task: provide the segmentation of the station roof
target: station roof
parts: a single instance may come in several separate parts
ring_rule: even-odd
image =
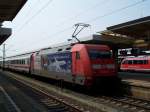
[[[138,38],[136,39],[141,38],[150,37],[150,16],[146,16],[148,17],[145,17],[131,21],[116,25],[108,27],[107,26],[107,30],[109,30],[115,33],[116,33],[129,36],[131,37]]]
[[[95,35],[91,35],[87,37],[81,38],[80,39],[81,43],[85,43],[90,44],[88,43],[93,44],[105,44],[111,46],[113,48],[127,48],[132,47],[134,41],[135,40],[124,37],[126,38],[122,39],[122,37],[117,36],[105,35],[97,34],[93,34]]]
[[[17,14],[23,6],[27,0],[0,0],[0,22],[7,21],[12,21]]]
[[[0,40],[0,45],[10,36],[12,32],[11,28],[5,28],[1,27],[2,26],[2,22],[7,21],[12,21],[23,6],[26,2],[28,0],[0,0]]]
[[[12,29],[10,28],[0,28],[0,46],[12,33]]]

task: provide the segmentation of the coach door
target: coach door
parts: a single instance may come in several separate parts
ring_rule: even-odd
[[[32,54],[30,58],[30,65],[29,72],[32,74],[34,70],[34,54]]]
[[[34,64],[34,73],[36,74],[40,74],[41,68],[41,56],[38,51],[35,55]]]
[[[78,75],[76,74],[80,75],[78,74],[83,74],[83,65],[81,61],[82,61],[81,58],[80,52],[78,51],[74,52],[73,51],[72,60],[72,71],[74,75]]]

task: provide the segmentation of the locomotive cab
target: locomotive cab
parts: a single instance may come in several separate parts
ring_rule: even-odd
[[[88,86],[92,84],[94,83],[92,82],[96,82],[97,79],[98,83],[102,78],[107,77],[113,77],[117,74],[116,72],[116,68],[112,54],[112,53],[109,47],[105,45],[99,45],[81,44],[77,44],[72,47],[72,72],[76,79],[75,81],[80,84],[83,83],[83,84]]]

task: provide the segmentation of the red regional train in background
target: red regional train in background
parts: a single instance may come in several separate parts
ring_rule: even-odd
[[[49,78],[57,80],[62,80],[66,82],[72,83],[88,87],[92,86],[95,84],[100,83],[103,81],[102,80],[110,82],[111,80],[115,82],[119,79],[117,75],[117,68],[115,64],[115,61],[113,57],[112,50],[106,45],[81,44],[79,43],[80,44],[65,45],[57,47],[50,48],[45,48],[38,51],[23,54],[9,57],[6,58],[5,63],[5,68],[17,71],[24,72]],[[2,60],[1,62],[1,67],[2,65]]]
[[[145,72],[150,72],[150,57],[148,56],[140,56],[136,57],[128,57],[124,59],[123,60],[121,63],[120,69],[123,71],[130,71]]]

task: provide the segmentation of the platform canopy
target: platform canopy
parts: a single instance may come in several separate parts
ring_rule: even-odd
[[[100,34],[94,34],[87,37],[81,38],[80,39],[81,43],[96,44],[103,44],[111,46],[113,48],[119,48],[117,49],[122,48],[132,47],[132,45],[134,41],[133,39],[129,39],[125,37],[123,40],[122,37],[116,36],[106,35],[102,34],[104,35]]]
[[[2,27],[2,23],[5,21],[12,21],[23,6],[26,2],[28,0],[0,0],[0,45],[11,35],[12,31],[12,29],[10,28],[6,28]]]
[[[144,38],[142,39],[149,38],[150,36],[150,16],[146,16],[148,17],[145,17],[131,21],[116,25],[108,27],[107,26],[107,30],[109,30],[115,33],[116,33],[129,36],[135,38],[135,39]]]
[[[12,31],[12,29],[10,28],[0,28],[0,45],[11,35]]]
[[[27,0],[0,0],[0,22],[7,21],[12,21],[17,14],[23,6]]]

